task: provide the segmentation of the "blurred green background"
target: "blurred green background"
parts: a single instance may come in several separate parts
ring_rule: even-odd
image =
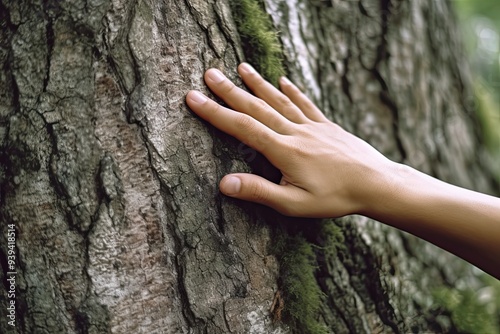
[[[477,107],[482,128],[482,133],[485,144],[491,154],[497,173],[497,178],[500,183],[500,0],[452,0],[452,4],[455,6],[473,74],[474,85]],[[458,289],[446,291],[438,291],[437,296],[446,308],[456,312],[452,312],[456,317],[455,321],[459,331],[469,333],[500,333],[500,281],[488,275],[483,275],[485,287],[477,291]]]
[[[493,158],[493,162],[496,167],[497,178],[500,182],[500,0],[453,0],[459,19],[459,24],[464,36],[464,40],[473,73],[475,94],[482,130],[484,141]]]

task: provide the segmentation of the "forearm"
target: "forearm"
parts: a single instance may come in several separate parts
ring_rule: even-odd
[[[500,199],[454,186],[428,176],[409,167],[396,164],[394,170],[390,173],[390,178],[384,181],[386,185],[380,185],[371,203],[363,214],[380,221],[413,234],[455,254],[470,262],[494,276],[500,279]]]

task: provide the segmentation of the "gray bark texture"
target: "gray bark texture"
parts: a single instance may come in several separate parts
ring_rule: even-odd
[[[245,58],[229,0],[0,0],[0,139],[1,151],[0,248],[2,289],[0,333],[276,333],[301,332],[275,314],[287,307],[286,298],[281,302],[280,254],[272,253],[273,235],[271,224],[292,221],[260,206],[227,199],[218,193],[217,183],[226,173],[250,171],[237,142],[199,120],[185,105],[185,95],[190,88],[208,92],[201,77],[206,69],[216,66],[238,83],[234,68]],[[431,0],[362,0],[358,1],[264,0],[264,5],[280,35],[289,76],[305,90],[331,119],[369,142],[391,159],[405,163],[448,182],[498,195],[478,139],[473,100],[455,21],[448,2]],[[342,251],[317,253],[316,283],[325,292],[317,319],[331,333],[416,332],[445,332],[454,328],[452,317],[436,309],[431,291],[438,286],[481,288],[477,269],[431,245],[363,217],[353,216],[327,223],[336,225],[342,233]],[[15,327],[8,323],[9,261],[8,226],[15,226]],[[263,162],[264,172],[273,170]]]

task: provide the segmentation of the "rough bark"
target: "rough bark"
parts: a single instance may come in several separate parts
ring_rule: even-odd
[[[177,0],[1,1],[0,63],[1,212],[1,278],[6,289],[0,302],[0,332],[30,333],[265,333],[293,331],[285,324],[273,321],[269,309],[279,288],[279,261],[269,248],[273,241],[268,223],[277,217],[259,206],[228,200],[218,193],[217,182],[226,172],[250,170],[238,150],[238,143],[201,122],[185,107],[184,96],[189,89],[205,90],[201,74],[210,67],[218,67],[238,82],[233,69],[245,58],[228,0]],[[472,107],[454,22],[448,3],[436,1],[264,1],[281,36],[290,76],[304,88],[333,120],[369,141],[386,155],[456,184],[492,193],[490,174],[481,167],[479,143],[474,132]],[[361,217],[351,217],[334,222],[342,229],[345,242],[341,252],[318,255],[317,282],[327,295],[319,318],[333,332],[445,330],[451,327],[448,314],[437,320],[430,291],[433,285],[477,284],[472,267],[434,247]],[[8,266],[7,225],[16,226],[16,328],[10,326],[6,315]]]

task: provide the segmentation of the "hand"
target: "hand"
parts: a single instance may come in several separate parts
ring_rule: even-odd
[[[187,96],[187,104],[198,115],[218,128],[264,154],[269,161],[282,172],[281,184],[276,184],[256,175],[243,173],[226,175],[221,181],[220,189],[225,195],[270,206],[284,215],[307,217],[337,217],[355,213],[365,213],[377,195],[377,190],[385,186],[388,176],[395,165],[363,140],[349,133],[327,119],[317,107],[294,85],[284,77],[280,79],[281,92],[261,77],[250,65],[244,63],[239,66],[238,71],[246,85],[258,96],[256,97],[237,87],[218,70],[210,69],[204,74],[207,86],[233,109],[226,108],[209,99],[198,91],[190,91]]]
[[[235,110],[223,107],[196,91],[190,91],[187,96],[187,102],[191,109],[210,123],[264,154],[283,174],[279,185],[252,174],[231,174],[224,177],[220,184],[221,191],[226,195],[267,205],[286,215],[308,217],[336,217],[356,213],[370,217],[423,238],[465,259],[500,279],[500,241],[500,199],[454,186],[430,177],[407,166],[391,162],[368,144],[325,118],[318,108],[291,83],[285,77],[280,80],[281,92],[266,81],[248,64],[240,64],[239,73],[247,86],[255,93],[256,97],[237,87],[218,70],[212,68],[206,72],[205,80],[210,89]]]

